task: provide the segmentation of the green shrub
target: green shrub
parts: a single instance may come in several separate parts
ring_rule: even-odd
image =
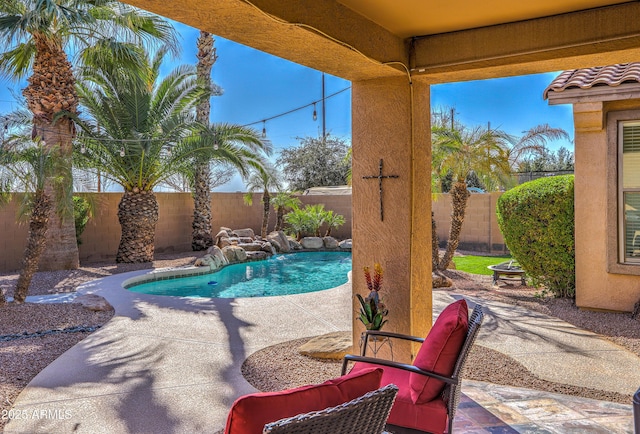
[[[537,286],[542,285],[557,297],[573,297],[575,293],[575,255],[574,232],[574,175],[568,175],[538,179],[521,185],[504,193],[497,202],[498,222],[506,243],[513,256]]]
[[[81,236],[90,217],[91,204],[84,198],[77,196],[73,196],[74,213],[75,227],[77,243],[79,246],[81,243]]]

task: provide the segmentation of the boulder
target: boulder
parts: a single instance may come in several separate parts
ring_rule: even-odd
[[[270,233],[267,237],[267,241],[275,241],[281,247],[275,247],[278,251],[283,253],[287,253],[291,251],[291,249],[288,242],[287,243],[287,238],[283,231],[275,231]]]
[[[234,236],[239,237],[243,237],[250,238],[253,240],[255,238],[255,234],[252,228],[246,228],[244,229],[237,229],[233,230],[233,232]]]
[[[197,259],[194,263],[194,266],[199,267],[207,266],[210,267],[215,264],[215,260],[211,254],[207,254],[202,257]]]
[[[253,243],[255,241],[254,238],[250,237],[238,237],[239,241],[239,244],[249,243]]]
[[[352,248],[352,240],[350,239],[346,239],[348,240],[344,240],[339,243],[339,247],[340,249],[351,250]]]
[[[280,244],[276,240],[272,239],[273,240],[268,241],[276,251],[277,252],[282,252],[282,248]],[[287,241],[287,245],[288,247],[288,243]]]
[[[246,251],[240,247],[233,245],[223,247],[222,251],[228,262],[229,263],[237,263],[246,261],[247,257]]]
[[[74,303],[80,304],[87,309],[93,311],[108,311],[114,308],[109,304],[105,298],[98,295],[92,294],[79,295],[79,296],[75,298]]]
[[[218,232],[215,237],[216,239],[217,240],[224,237],[225,238],[229,238],[231,235],[232,234],[226,231],[222,230]]]
[[[312,250],[316,250],[322,248],[324,244],[322,238],[318,237],[305,237],[301,240],[301,244],[304,249]]]
[[[225,227],[220,227],[220,231],[226,231],[229,237],[233,236],[233,230],[229,228]]]
[[[207,250],[207,253],[212,256],[214,260],[215,268],[217,269],[223,266],[228,264],[228,261],[226,257],[220,248],[216,246],[213,246]]]
[[[261,250],[269,254],[269,255],[273,255],[277,253],[275,248],[274,247],[271,243],[272,242],[263,242],[261,246],[262,247]]]
[[[242,243],[242,242],[237,245],[242,248],[246,251],[261,251],[262,249],[262,244],[253,242],[249,243]]]
[[[435,273],[432,273],[432,288],[451,287],[453,283],[452,280],[445,276],[437,272],[433,272]]]
[[[323,242],[324,248],[329,249],[337,249],[339,245],[337,240],[334,238],[329,236],[322,238]]]
[[[298,241],[292,238],[288,238],[288,243],[290,247],[291,250],[302,250],[303,247],[302,246]]]
[[[249,260],[262,260],[267,259],[269,255],[267,252],[263,251],[251,251],[246,253]]]
[[[353,353],[352,338],[352,332],[334,332],[328,334],[319,336],[312,339],[298,348],[299,353],[306,356],[323,359],[329,359],[342,360],[346,354]]]

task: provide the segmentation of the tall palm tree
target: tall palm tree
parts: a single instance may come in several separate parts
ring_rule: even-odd
[[[22,262],[22,266],[14,293],[14,302],[19,303],[24,302],[28,294],[29,287],[34,274],[38,269],[40,258],[47,242],[47,235],[52,214],[59,214],[72,215],[72,209],[55,209],[54,195],[57,199],[71,195],[68,183],[58,175],[61,169],[68,170],[69,160],[61,157],[57,148],[46,147],[41,141],[34,145],[20,137],[14,137],[0,147],[0,205],[11,199],[11,191],[20,190],[25,191],[24,198],[21,208],[21,214],[28,216],[29,224],[28,238]],[[5,302],[4,294],[0,291],[0,306]]]
[[[197,161],[194,168],[193,185],[194,211],[192,226],[192,250],[197,251],[206,249],[213,244],[211,224],[211,173],[209,161]],[[203,86],[213,94],[215,90],[212,84],[211,75],[212,68],[217,58],[213,35],[202,30],[197,41],[197,76]],[[202,125],[209,125],[211,104],[209,98],[205,98],[198,104],[196,118]]]
[[[478,128],[470,129],[463,127],[451,129],[443,127],[437,127],[432,130],[432,137],[433,148],[432,153],[433,169],[436,176],[444,176],[451,171],[454,181],[449,193],[451,197],[452,205],[451,224],[445,252],[443,257],[439,259],[437,269],[442,270],[447,268],[459,244],[459,238],[465,216],[467,201],[470,194],[467,189],[466,178],[472,170],[488,189],[500,183],[504,184],[508,182],[510,176],[509,155],[509,136],[498,130],[489,130]]]
[[[78,97],[75,90],[75,79],[66,49],[74,50],[82,60],[87,47],[91,47],[94,53],[108,53],[124,62],[132,59],[131,54],[118,41],[138,40],[142,42],[159,41],[177,46],[173,28],[165,21],[155,16],[112,0],[1,0],[0,5],[0,74],[18,80],[30,74],[27,87],[22,91],[33,117],[33,137],[39,137],[47,147],[58,148],[62,156],[70,159],[72,144],[76,132],[71,117],[78,114]],[[51,216],[48,248],[43,257],[43,269],[77,268],[79,263],[73,219],[64,219],[60,221],[56,213]],[[71,185],[71,168],[60,174]]]
[[[261,233],[262,238],[266,238],[267,234],[267,229],[270,212],[271,195],[270,190],[281,190],[280,176],[274,167],[264,164],[266,165],[253,171],[246,184],[247,192],[244,197],[245,203],[251,206],[253,199],[253,192],[262,191],[263,215]]]
[[[198,158],[221,159],[237,164],[260,158],[234,145],[234,140],[252,143],[256,148],[264,147],[255,130],[225,125],[199,128],[195,120],[195,108],[200,99],[208,97],[208,92],[199,85],[194,67],[188,65],[178,66],[163,78],[159,78],[160,68],[166,52],[160,49],[152,58],[143,50],[138,47],[139,70],[134,73],[117,63],[100,67],[82,68],[81,80],[77,87],[81,102],[90,118],[76,120],[82,128],[81,138],[82,148],[76,154],[79,166],[100,169],[102,173],[124,188],[124,194],[119,204],[118,215],[122,230],[121,239],[116,258],[116,262],[145,262],[153,260],[155,227],[158,217],[158,207],[153,188],[175,173],[187,173]]]

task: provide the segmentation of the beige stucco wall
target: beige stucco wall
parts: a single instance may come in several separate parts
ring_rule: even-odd
[[[94,205],[94,216],[88,223],[82,236],[82,243],[79,249],[80,262],[113,261],[120,241],[120,227],[117,216],[117,207],[122,193],[102,193],[100,194],[85,194]],[[193,208],[193,200],[189,193],[156,193],[159,204],[159,218],[156,231],[155,248],[156,253],[179,251],[189,251],[191,247],[191,227]],[[261,194],[256,194],[251,208],[243,203],[243,193],[212,193],[213,228],[215,232],[220,226],[231,226],[235,228],[251,228],[258,233],[261,226],[262,213]],[[16,213],[19,197],[16,197],[10,204],[0,209],[0,227],[2,234],[0,241],[0,271],[15,270],[19,268],[27,237],[27,223],[16,224]],[[351,196],[299,196],[303,205],[324,203],[326,208],[344,216],[347,222],[341,227],[332,231],[332,235],[340,239],[351,238]],[[270,230],[275,225],[275,213],[272,211],[269,226]]]
[[[640,119],[640,100],[603,103],[574,103],[575,135],[575,232],[576,254],[576,305],[581,308],[621,311],[631,311],[640,297],[640,275],[620,274],[622,267],[617,266],[616,237],[616,153],[615,132],[615,126],[609,135],[606,122],[615,113],[621,110],[636,109]],[[609,247],[613,244],[613,250]]]

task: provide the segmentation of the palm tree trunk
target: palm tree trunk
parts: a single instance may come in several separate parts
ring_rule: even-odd
[[[284,223],[284,207],[282,207],[282,206],[277,208],[276,215],[276,224],[274,230],[275,231],[281,231]]]
[[[27,106],[33,115],[33,137],[39,137],[45,141],[47,147],[59,147],[61,157],[71,160],[72,144],[75,133],[74,123],[67,117],[60,118],[53,124],[54,114],[63,111],[77,114],[78,99],[75,89],[75,83],[70,62],[60,43],[37,33],[32,36],[36,46],[32,75],[28,80],[28,85],[23,91]],[[51,195],[52,207],[57,212],[52,213],[50,222],[49,239],[41,258],[40,269],[47,270],[71,269],[79,267],[78,251],[73,218],[60,218],[58,210],[62,209],[73,210],[72,197],[62,198],[69,203],[58,204],[55,195]],[[70,169],[58,175],[63,177],[70,185],[72,181]]]
[[[197,163],[194,175],[194,212],[192,226],[192,251],[204,250],[213,245],[211,222],[212,218],[211,205],[211,176],[208,161]],[[201,31],[197,43],[197,76],[204,86],[211,87],[211,72],[213,65],[217,59],[213,36],[209,32]],[[204,125],[209,124],[211,106],[209,97],[196,106],[196,119]]]
[[[467,201],[470,194],[468,191],[465,183],[459,181],[454,183],[450,191],[452,206],[451,225],[445,253],[443,257],[439,262],[438,269],[442,271],[446,269],[451,261],[458,246],[461,231],[464,220]]]
[[[122,231],[116,259],[117,263],[128,263],[151,262],[154,257],[154,242],[156,225],[158,218],[158,204],[155,195],[152,191],[143,191],[139,192],[125,191],[119,204],[118,216]]]
[[[38,269],[38,264],[42,253],[45,249],[47,241],[47,231],[50,215],[55,214],[51,212],[53,205],[49,197],[43,190],[38,190],[35,195],[29,223],[29,231],[27,243],[23,259],[22,267],[14,294],[14,301],[17,303],[23,303],[27,297],[30,284],[34,274]]]
[[[195,168],[194,187],[193,198],[194,196],[194,209],[192,227],[192,251],[198,251],[205,250],[213,245],[211,225],[212,212],[211,211],[210,176],[209,164],[200,164]]]
[[[262,239],[266,239],[267,233],[267,229],[270,211],[270,195],[268,191],[264,191],[262,198],[263,206],[263,218],[261,232]]]

